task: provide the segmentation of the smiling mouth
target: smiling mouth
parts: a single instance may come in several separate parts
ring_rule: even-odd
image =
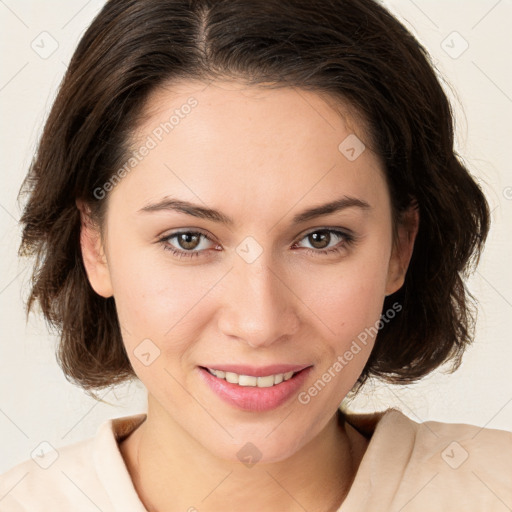
[[[245,387],[253,387],[266,388],[278,385],[291,379],[302,370],[293,372],[292,371],[264,376],[259,376],[243,375],[232,372],[229,372],[203,367],[206,370],[212,375],[220,379],[222,379],[232,384]]]

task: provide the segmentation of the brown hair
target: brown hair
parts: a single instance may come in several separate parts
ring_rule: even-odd
[[[473,299],[463,284],[472,262],[476,265],[489,229],[489,207],[480,189],[454,151],[452,111],[425,49],[382,5],[371,0],[109,0],[91,24],[76,49],[45,126],[35,158],[20,191],[29,194],[21,221],[24,230],[19,254],[35,256],[31,293],[27,302],[27,316],[36,300],[51,327],[56,327],[61,336],[57,357],[66,377],[94,395],[91,390],[113,385],[135,376],[124,347],[113,298],[102,298],[92,290],[84,268],[79,241],[80,215],[74,200],[84,199],[101,227],[107,202],[93,194],[127,161],[128,145],[149,93],[172,80],[231,78],[253,85],[265,83],[307,89],[327,94],[355,108],[364,120],[372,149],[383,159],[395,220],[400,220],[400,213],[416,201],[420,216],[420,225],[410,266],[402,289],[385,299],[384,312],[398,302],[402,307],[400,313],[380,329],[374,348],[357,384],[361,385],[371,374],[393,383],[413,382],[450,359],[453,371],[459,366],[464,349],[472,341],[474,322]]]

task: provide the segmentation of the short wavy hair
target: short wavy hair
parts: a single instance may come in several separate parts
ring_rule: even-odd
[[[402,307],[398,315],[379,330],[372,353],[354,388],[358,389],[371,375],[391,383],[411,383],[448,361],[453,371],[460,366],[462,354],[474,335],[476,304],[463,281],[478,262],[489,228],[489,208],[483,193],[454,149],[452,109],[427,51],[400,22],[375,0],[109,0],[83,35],[69,65],[45,125],[34,159],[19,194],[28,197],[21,220],[23,231],[18,255],[35,257],[26,317],[37,301],[49,325],[61,334],[56,357],[67,378],[95,397],[94,391],[135,377],[123,343],[114,300],[94,293],[86,275],[80,248],[80,213],[75,200],[84,200],[101,227],[108,202],[97,198],[94,191],[110,180],[126,160],[133,131],[144,112],[143,105],[152,91],[175,80],[197,80],[234,79],[252,85],[291,87],[318,92],[352,107],[364,121],[367,144],[382,159],[392,204],[393,224],[400,222],[401,214],[414,204],[419,208],[420,223],[412,258],[402,288],[384,300],[384,311],[397,301]]]

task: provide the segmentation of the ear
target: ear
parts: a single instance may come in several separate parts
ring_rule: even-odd
[[[80,233],[80,241],[82,257],[88,278],[91,285],[95,292],[99,295],[106,298],[113,296],[113,292],[107,260],[99,228],[91,219],[90,209],[82,200],[76,200],[77,207],[80,211],[81,224]]]
[[[388,272],[386,288],[386,296],[390,295],[399,290],[404,284],[406,274],[413,251],[414,244],[419,226],[419,211],[417,203],[413,202],[411,206],[400,215],[396,229],[396,238],[393,243],[393,247],[388,268]]]

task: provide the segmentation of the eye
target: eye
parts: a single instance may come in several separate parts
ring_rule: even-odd
[[[352,235],[342,231],[328,228],[317,229],[310,232],[303,237],[302,240],[306,240],[313,248],[305,248],[308,253],[312,253],[316,255],[321,254],[331,254],[346,250],[349,246],[355,242],[355,237]],[[330,246],[331,242],[335,242],[334,246]]]
[[[201,247],[201,240],[202,238],[212,242],[211,238],[202,232],[194,231],[180,231],[164,237],[159,240],[163,245],[164,250],[171,251],[172,254],[180,258],[185,257],[192,257],[199,256],[201,252],[207,249],[206,247]],[[170,243],[174,239],[176,239],[177,246]]]
[[[207,235],[199,231],[180,231],[166,236],[158,240],[163,246],[164,250],[169,251],[175,256],[179,258],[189,258],[201,256],[208,248],[202,240],[214,243],[212,239]],[[308,254],[321,255],[337,253],[347,249],[355,240],[355,236],[342,231],[329,228],[319,228],[306,234],[301,240],[307,240],[312,246],[312,248],[303,248]],[[329,247],[332,242],[336,242],[334,246]]]

